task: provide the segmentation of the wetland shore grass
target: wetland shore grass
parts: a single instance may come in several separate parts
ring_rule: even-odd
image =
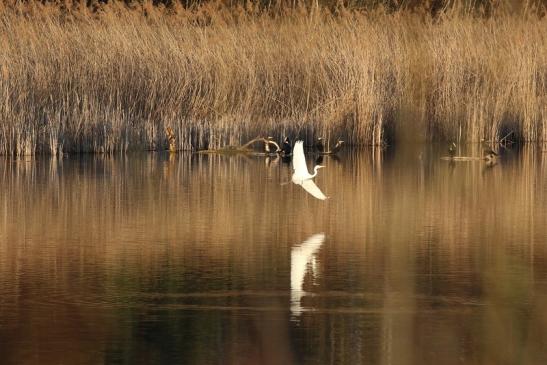
[[[509,132],[522,141],[547,141],[547,20],[533,12],[510,13],[501,11],[485,18],[461,9],[448,9],[432,18],[426,11],[356,11],[337,9],[296,7],[274,12],[225,7],[213,2],[192,9],[153,7],[147,3],[134,9],[114,3],[94,10],[84,8],[68,11],[57,6],[33,4],[0,10],[0,155],[71,152],[104,152],[167,149],[174,134],[177,150],[193,150],[241,144],[257,136],[298,136],[311,141],[313,137],[341,138],[352,144],[375,144],[400,140],[499,140]],[[165,130],[173,131],[169,139]]]

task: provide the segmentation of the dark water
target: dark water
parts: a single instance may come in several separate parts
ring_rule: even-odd
[[[2,364],[431,364],[547,364],[547,154],[534,147],[506,152],[496,166],[486,167],[483,162],[443,162],[436,148],[423,146],[380,150],[346,151],[336,159],[325,157],[316,183],[331,199],[318,201],[290,181],[291,166],[261,157],[156,154],[0,161],[0,356]],[[466,154],[478,153],[478,146],[468,146]]]

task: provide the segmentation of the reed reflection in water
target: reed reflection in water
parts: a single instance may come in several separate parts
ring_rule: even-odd
[[[291,178],[292,166],[279,161],[265,165],[263,158],[192,155],[147,155],[72,157],[63,159],[1,160],[0,172],[0,353],[5,364],[109,363],[270,364],[290,363],[381,364],[538,364],[547,362],[547,155],[532,147],[507,153],[491,169],[478,162],[449,164],[439,158],[442,153],[429,146],[402,147],[388,150],[345,151],[337,160],[326,156],[316,182],[333,197],[320,202],[294,184],[280,185]],[[291,258],[299,244],[320,231],[328,238],[313,255],[320,274],[301,288],[314,293],[300,298],[301,310],[295,319]],[[463,155],[479,154],[478,146],[469,146]]]

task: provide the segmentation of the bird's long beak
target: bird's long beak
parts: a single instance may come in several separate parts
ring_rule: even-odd
[[[317,169],[326,167],[322,165],[316,165],[316,167]]]

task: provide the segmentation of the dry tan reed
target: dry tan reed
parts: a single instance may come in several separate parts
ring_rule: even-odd
[[[21,8],[0,9],[0,153],[19,155],[41,152],[105,152],[167,148],[166,128],[171,127],[177,137],[178,149],[216,148],[228,144],[235,145],[257,135],[315,137],[342,137],[352,144],[377,144],[387,140],[459,139],[469,141],[500,138],[511,130],[520,140],[547,140],[547,20],[527,12],[516,14],[498,13],[487,18],[453,8],[433,18],[422,11],[355,11],[297,8],[274,13],[243,9],[228,9],[211,3],[192,10],[143,6],[135,10],[113,4],[92,12],[86,8],[70,11],[32,4]]]

